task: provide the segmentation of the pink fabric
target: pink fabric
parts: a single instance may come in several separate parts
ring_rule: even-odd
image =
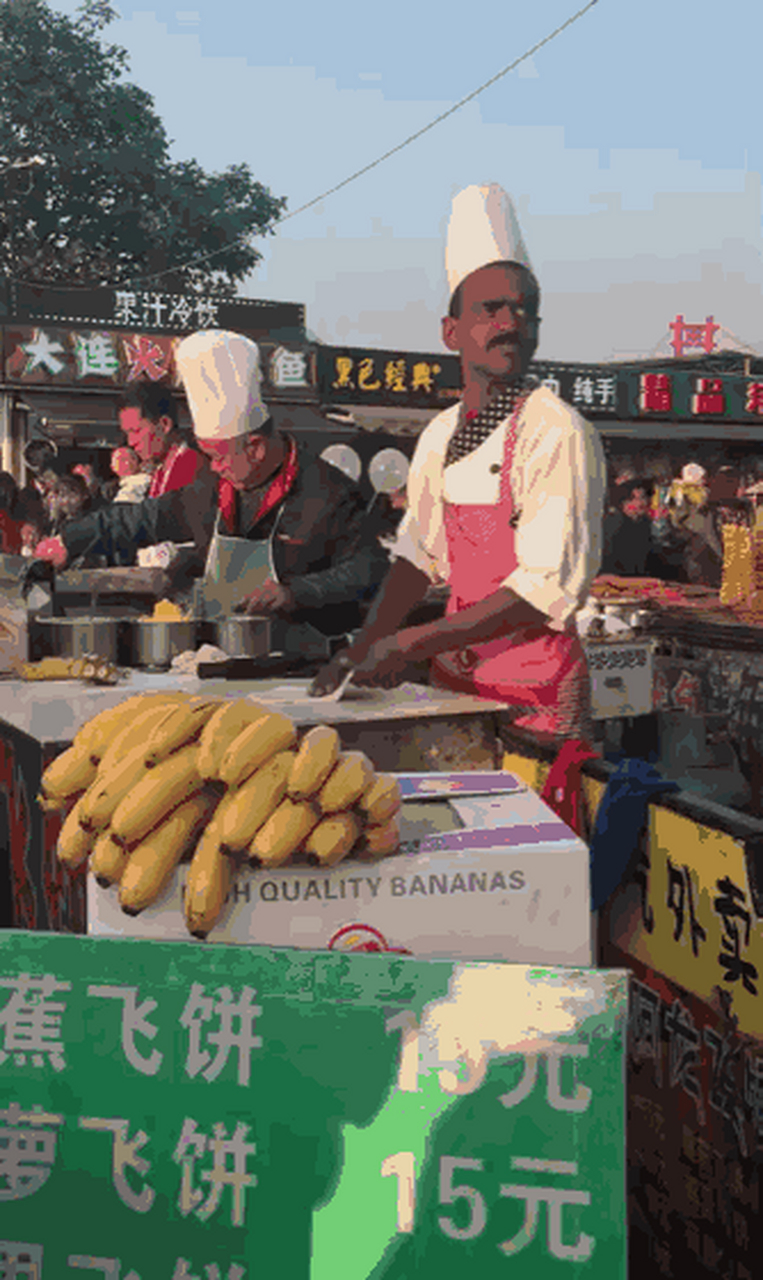
[[[574,627],[562,632],[540,624],[433,660],[433,674],[439,682],[458,691],[471,692],[528,709],[529,714],[521,717],[514,723],[553,733],[567,732],[570,724],[559,713],[563,686],[572,679],[579,683],[579,667],[585,662],[582,647]],[[512,416],[505,443],[498,504],[471,505],[446,503],[444,514],[450,566],[450,592],[448,615],[481,601],[498,589],[517,565],[514,504],[510,481],[517,421],[522,401]]]

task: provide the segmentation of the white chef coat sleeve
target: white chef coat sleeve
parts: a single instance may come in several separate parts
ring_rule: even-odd
[[[605,461],[602,447],[594,428],[544,387],[539,389],[528,401],[518,424],[512,473],[512,489],[519,516],[515,536],[517,567],[501,584],[510,588],[547,616],[551,628],[561,630],[587,596],[592,581],[598,571],[601,557],[601,531],[605,489]]]
[[[434,583],[448,582],[449,569],[443,507],[443,467],[446,447],[457,421],[457,405],[432,420],[420,437],[414,453],[407,482],[407,508],[390,552],[392,559],[404,558],[425,574]]]

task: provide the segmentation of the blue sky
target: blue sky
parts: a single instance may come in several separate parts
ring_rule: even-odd
[[[276,237],[260,242],[266,256],[241,293],[306,302],[309,328],[326,342],[439,350],[439,317],[446,303],[442,242],[453,192],[472,182],[497,181],[513,194],[544,296],[540,357],[595,361],[655,350],[677,312],[697,321],[709,314],[744,343],[763,354],[763,274],[761,220],[763,140],[759,62],[763,39],[761,0],[737,0],[722,6],[703,0],[602,0],[550,44],[434,130],[350,186],[283,224]],[[404,139],[506,66],[581,8],[584,0],[481,0],[480,4],[387,0],[377,10],[340,0],[271,3],[213,0],[133,6],[120,0],[120,18],[104,34],[129,50],[132,78],[153,95],[178,158],[194,157],[209,170],[246,160],[259,180],[296,209]],[[60,0],[51,7],[74,14],[74,0]]]

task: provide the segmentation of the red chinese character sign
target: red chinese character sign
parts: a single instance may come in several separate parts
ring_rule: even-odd
[[[700,350],[709,355],[715,348],[715,335],[721,326],[714,323],[713,315],[706,317],[705,323],[687,323],[680,314],[668,325],[673,335],[671,344],[675,357],[680,358],[687,351],[692,350],[696,351]]]
[[[725,413],[726,404],[723,379],[700,377],[695,380],[695,392],[692,398],[692,413],[696,415],[707,416],[721,415]]]
[[[747,384],[746,390],[745,405],[746,412],[759,416],[763,416],[763,382],[757,381],[752,381]]]
[[[159,381],[170,377],[172,365],[172,339],[161,337],[134,335],[122,340],[126,367],[125,381],[129,382],[139,380]]]
[[[640,378],[639,406],[642,411],[648,413],[671,413],[673,403],[672,396],[672,379],[670,375],[655,373],[642,373]]]

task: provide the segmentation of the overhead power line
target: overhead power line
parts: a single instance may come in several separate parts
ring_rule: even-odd
[[[523,63],[577,22],[599,1],[589,0],[586,4],[551,32],[473,91],[404,140],[327,190],[280,218],[276,224],[278,228],[285,222],[312,208],[357,180],[401,151],[443,122]],[[133,285],[149,283],[160,279],[167,275],[174,275],[202,262],[208,262],[228,251],[231,246],[227,245],[222,248],[198,255],[183,263],[150,275],[133,277],[128,283]]]

